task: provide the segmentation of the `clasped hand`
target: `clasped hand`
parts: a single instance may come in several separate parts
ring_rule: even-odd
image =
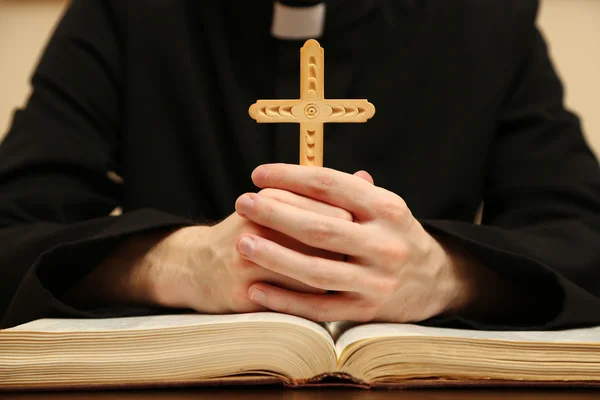
[[[71,302],[79,307],[94,307],[115,304],[145,305],[164,308],[184,308],[212,314],[243,313],[269,310],[300,316],[316,321],[355,321],[418,322],[435,316],[448,315],[512,315],[521,305],[535,300],[520,288],[482,265],[455,243],[430,235],[414,217],[403,199],[388,190],[376,186],[368,173],[361,171],[353,175],[326,168],[279,164],[259,166],[252,174],[252,181],[262,191],[239,196],[235,211],[218,224],[190,226],[167,232],[161,230],[133,236],[124,241],[94,270],[62,296],[63,301]]]
[[[269,310],[296,315],[317,321],[376,321],[405,322],[418,321],[448,312],[462,304],[463,298],[451,255],[443,245],[428,233],[414,217],[403,199],[388,190],[375,186],[370,176],[364,172],[353,175],[326,168],[279,164],[259,166],[252,174],[252,181],[264,192],[243,194],[236,202],[236,211],[242,217],[258,225],[292,238],[302,244],[342,257],[324,257],[290,248],[259,234],[243,234],[235,244],[239,255],[257,266],[320,290],[315,292],[297,291],[264,282],[255,282],[250,285],[247,294],[252,301]],[[350,212],[353,218],[339,218],[287,204],[274,198],[273,191],[289,192]]]

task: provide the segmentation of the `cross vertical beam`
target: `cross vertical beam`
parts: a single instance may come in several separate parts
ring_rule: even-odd
[[[312,40],[307,42],[301,50],[301,91],[300,98],[307,101],[314,100],[322,100],[325,98],[324,91],[324,50],[317,41]],[[324,139],[324,124],[317,122],[300,122],[300,165],[323,166]],[[312,116],[317,110],[313,108],[309,105],[305,112],[307,117]]]

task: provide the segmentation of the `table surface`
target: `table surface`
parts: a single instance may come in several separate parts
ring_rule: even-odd
[[[218,398],[227,399],[260,400],[282,399],[305,400],[325,399],[330,400],[340,399],[349,400],[355,399],[368,400],[394,399],[401,400],[467,400],[471,399],[484,400],[509,399],[514,400],[531,400],[535,399],[552,400],[600,400],[600,390],[526,389],[527,390],[477,389],[464,390],[460,389],[445,390],[439,389],[415,390],[371,390],[335,388],[288,389],[274,388],[212,388],[208,389],[189,389],[167,390],[91,392],[21,393],[0,393],[0,400],[46,400],[65,399],[69,400],[84,399],[99,400],[103,399],[118,400],[140,400],[147,399],[182,400],[193,399],[197,400]]]

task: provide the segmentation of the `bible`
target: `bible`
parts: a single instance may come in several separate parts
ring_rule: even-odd
[[[292,387],[315,385],[350,385],[366,388],[397,388],[467,386],[600,386],[600,326],[557,331],[519,331],[503,332],[441,328],[412,324],[371,323],[363,324],[334,323],[320,324],[294,316],[268,312],[228,315],[183,314],[103,319],[42,319],[0,331],[0,390],[51,390],[167,387],[178,386],[276,384]]]

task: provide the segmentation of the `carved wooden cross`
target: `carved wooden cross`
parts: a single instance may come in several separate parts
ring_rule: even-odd
[[[324,50],[316,40],[308,40],[301,50],[301,69],[300,100],[259,100],[249,108],[249,115],[259,123],[300,123],[300,165],[323,166],[323,123],[362,123],[373,117],[375,113],[375,107],[366,100],[329,100],[324,97]]]

